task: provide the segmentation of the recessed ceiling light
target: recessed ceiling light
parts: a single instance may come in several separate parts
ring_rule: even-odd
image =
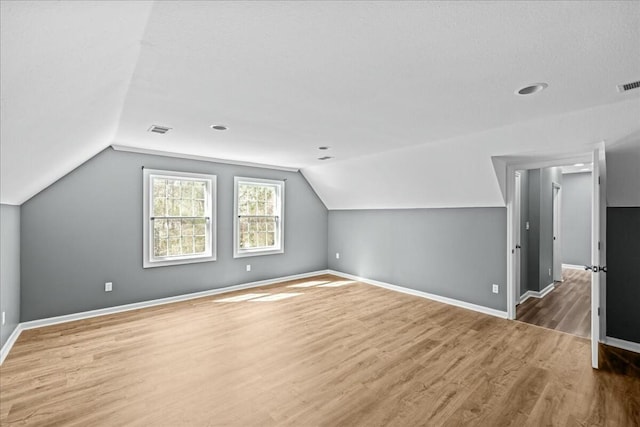
[[[331,147],[327,146],[319,146],[318,149],[321,150],[327,150]]]
[[[573,165],[576,167],[580,167],[584,166],[584,163],[577,163]]]
[[[520,95],[528,95],[539,92],[543,90],[548,87],[548,83],[535,83],[537,84],[530,85],[522,88],[518,90],[517,91],[516,93]]]
[[[325,156],[318,158],[318,160],[328,160],[334,158],[331,156]]]
[[[579,170],[583,171],[590,171],[590,169],[588,168],[583,168]]]
[[[210,127],[215,130],[223,131],[229,129],[226,126],[222,125],[211,125]]]

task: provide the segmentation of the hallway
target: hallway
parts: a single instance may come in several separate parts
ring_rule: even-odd
[[[517,320],[528,323],[564,332],[586,338],[590,338],[590,302],[591,280],[590,273],[582,270],[568,269],[563,269],[564,282],[556,282],[555,289],[543,298],[530,298],[517,306]]]

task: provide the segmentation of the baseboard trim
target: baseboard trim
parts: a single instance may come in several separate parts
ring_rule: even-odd
[[[606,336],[602,342],[607,345],[634,352],[640,353],[640,343],[636,343],[612,337]]]
[[[355,280],[372,285],[399,292],[432,300],[454,306],[467,309],[486,314],[502,318],[507,320],[507,312],[450,298],[412,289],[375,280],[361,277],[333,270],[328,270],[328,273],[331,274],[348,279]]]
[[[531,297],[536,298],[542,298],[552,291],[555,287],[555,283],[552,283],[548,285],[541,291],[535,291],[529,290],[523,294],[520,298],[520,302],[519,303],[521,304]]]
[[[586,268],[582,265],[564,264],[562,264],[562,268],[565,269],[583,270]]]
[[[164,298],[151,300],[76,313],[24,322],[20,323],[2,348],[1,352],[0,364],[2,364],[21,332],[21,331],[64,323],[123,312],[178,302],[209,296],[258,287],[325,274],[328,274],[328,270],[317,271],[252,282],[204,291]]]
[[[22,330],[21,324],[18,324],[13,331],[5,343],[0,350],[0,366],[2,364],[17,340]]]

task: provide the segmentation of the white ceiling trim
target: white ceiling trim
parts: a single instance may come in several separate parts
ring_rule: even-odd
[[[257,163],[216,158],[212,157],[173,152],[135,147],[113,144],[111,146],[114,150],[119,151],[143,154],[194,160],[217,163],[241,166],[269,169],[292,172],[299,172],[298,168],[285,167],[281,166],[264,164]]]

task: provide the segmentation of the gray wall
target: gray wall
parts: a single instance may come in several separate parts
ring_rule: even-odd
[[[611,207],[627,207],[640,206],[640,166],[640,130],[621,141],[606,148],[607,179],[607,204]]]
[[[22,277],[21,320],[25,321],[200,291],[327,268],[327,210],[302,175],[298,173],[122,152],[107,149],[25,203],[21,208],[22,231],[21,237]],[[148,168],[217,174],[217,261],[204,263],[143,269],[142,264],[142,166]],[[234,259],[232,244],[233,212],[233,179],[234,175],[286,180],[285,217],[285,254]],[[105,281],[112,281],[114,291],[104,293]],[[245,272],[245,264],[251,264],[252,272]]]
[[[640,343],[640,311],[638,307],[640,303],[640,246],[640,175],[640,132],[636,132],[625,140],[607,148],[606,158],[607,168],[607,270],[607,335],[613,337],[633,342]]]
[[[640,267],[640,213],[640,207],[608,207],[607,212],[607,280],[606,292],[607,312],[607,335],[613,337],[633,342],[640,343]]]
[[[6,324],[0,327],[0,347],[3,346],[20,321],[20,207],[2,204],[0,207],[0,310],[5,313]]]
[[[529,204],[528,209],[529,215],[530,229],[528,234],[529,242],[527,258],[528,265],[527,270],[527,289],[535,291],[540,291],[553,282],[553,182],[562,186],[562,178],[561,169],[557,167],[530,170],[528,176]],[[548,274],[550,267],[552,273]]]
[[[530,228],[528,232],[527,269],[527,290],[539,291],[540,275],[539,276],[540,266],[540,259],[539,255],[540,251],[540,169],[528,170],[528,208]]]
[[[329,268],[335,270],[501,310],[506,310],[506,208],[458,208],[454,209],[372,210],[329,211]],[[493,294],[491,288],[494,283],[500,285],[500,294]],[[336,251],[340,253],[340,259],[335,258]]]
[[[561,226],[562,264],[583,265],[590,264],[591,238],[591,199],[592,175],[589,171],[585,173],[578,173],[564,174],[561,195],[562,199]]]

